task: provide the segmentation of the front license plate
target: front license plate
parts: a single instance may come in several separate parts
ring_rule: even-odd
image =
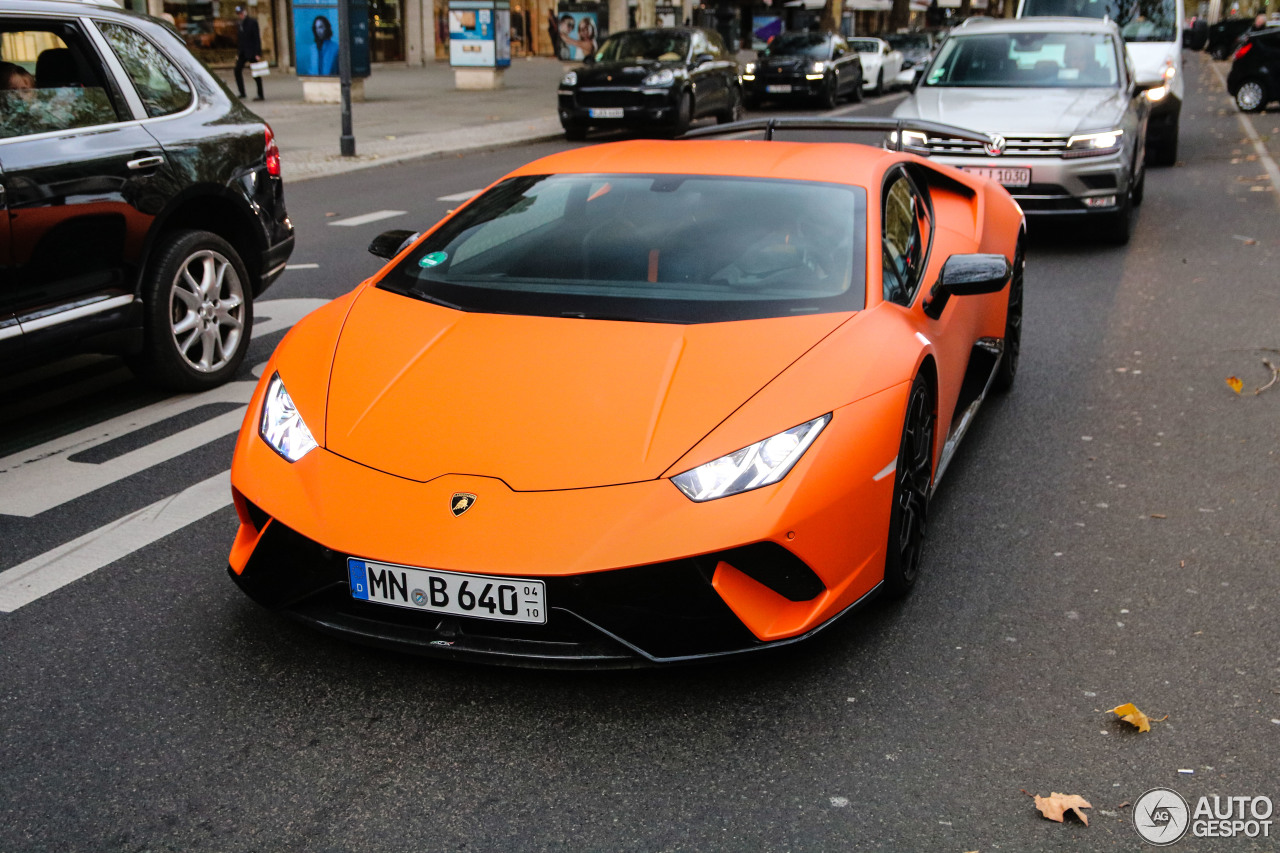
[[[589,108],[589,116],[592,118],[619,119],[624,117],[624,109],[619,107],[617,108]]]
[[[961,168],[967,172],[983,176],[996,182],[1006,187],[1025,187],[1031,184],[1031,168],[1008,168],[974,167],[966,166]]]
[[[775,93],[780,94],[792,92],[792,86],[789,84],[775,84],[771,85],[766,85],[766,93]]]
[[[541,581],[513,578],[445,572],[348,558],[350,592],[353,598],[371,602],[424,611],[500,621],[542,624],[546,623],[545,585]]]

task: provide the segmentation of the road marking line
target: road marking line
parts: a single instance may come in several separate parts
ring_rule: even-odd
[[[457,193],[450,195],[438,197],[437,201],[450,202],[459,202],[466,201],[477,195],[484,190],[481,189],[474,190]]]
[[[198,394],[179,395],[0,459],[0,514],[31,518],[211,442],[238,431],[257,381],[241,380]],[[239,408],[102,463],[72,462],[66,457],[210,403],[238,403]],[[288,299],[263,302],[256,306],[264,318],[254,326],[254,335],[262,335],[292,326],[299,318],[327,301],[320,299]]]
[[[298,270],[319,269],[319,263],[301,263],[299,264],[287,264],[285,268],[287,270]]]
[[[225,471],[172,495],[0,573],[0,612],[9,613],[120,559],[231,504],[230,471]]]
[[[391,210],[381,210],[362,215],[339,220],[332,221],[328,223],[331,226],[353,227],[367,224],[381,220],[403,215],[407,212],[405,211]]]
[[[1273,188],[1273,199],[1280,205],[1280,168],[1270,154],[1247,114],[1240,112],[1237,107],[1237,117],[1241,126],[1265,169]],[[1212,64],[1211,68],[1225,91],[1226,81],[1216,64]]]

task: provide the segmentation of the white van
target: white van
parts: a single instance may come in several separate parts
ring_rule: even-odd
[[[1183,0],[1019,0],[1017,17],[1050,16],[1109,18],[1120,25],[1137,79],[1146,81],[1164,78],[1165,84],[1147,91],[1151,106],[1147,137],[1147,160],[1154,165],[1173,165],[1177,156],[1179,121],[1184,92],[1184,79],[1182,67],[1182,32],[1184,16]]]

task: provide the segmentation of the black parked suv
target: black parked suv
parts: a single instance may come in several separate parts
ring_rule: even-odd
[[[1223,60],[1231,56],[1241,38],[1251,29],[1254,19],[1247,17],[1225,19],[1209,27],[1205,48],[1215,60]]]
[[[805,97],[816,98],[825,109],[833,109],[840,98],[848,96],[855,101],[862,100],[863,74],[860,57],[839,34],[818,32],[785,32],[776,36],[760,54],[759,61],[746,64],[742,76],[746,106],[753,109],[766,99]]]
[[[588,56],[585,64],[566,73],[558,89],[558,114],[567,139],[582,139],[590,127],[650,127],[676,135],[682,134],[696,117],[713,116],[723,123],[741,116],[743,97],[736,58],[716,31],[693,27],[626,30],[609,36],[594,55]]]
[[[0,226],[0,371],[81,351],[121,352],[139,375],[167,388],[197,391],[228,380],[244,358],[251,332],[253,299],[281,274],[294,245],[293,227],[285,212],[279,153],[269,127],[247,109],[185,47],[179,36],[159,21],[112,7],[64,0],[4,0],[0,7],[0,175],[5,217]]]
[[[1259,112],[1273,101],[1280,100],[1280,26],[1250,32],[1235,53],[1227,81],[1228,92],[1233,96],[1239,109],[1245,112]]]

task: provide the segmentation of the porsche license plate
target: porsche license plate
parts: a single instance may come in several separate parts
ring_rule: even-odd
[[[604,119],[620,119],[624,117],[624,109],[620,107],[614,108],[589,108],[589,115],[591,118]]]
[[[778,94],[790,93],[793,87],[789,84],[773,84],[766,86],[766,92]]]
[[[541,581],[503,577],[445,572],[348,558],[350,592],[353,598],[370,602],[430,612],[502,621],[541,624],[546,623],[545,585]]]
[[[982,176],[992,180],[1006,187],[1025,187],[1031,184],[1031,168],[1008,168],[976,167],[964,166],[964,171]]]

